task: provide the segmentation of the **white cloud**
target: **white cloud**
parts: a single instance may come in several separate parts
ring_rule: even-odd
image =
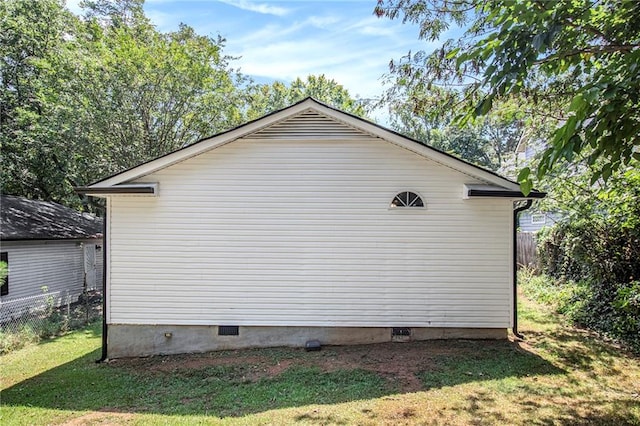
[[[321,17],[315,16],[310,16],[306,21],[308,24],[318,28],[327,28],[331,27],[335,24],[339,23],[342,20],[338,17],[334,16],[325,16]]]
[[[175,0],[147,0],[147,4],[153,3],[154,7],[145,7],[148,16],[162,30],[169,30],[173,21],[175,27],[180,20],[193,26],[199,34],[221,34],[227,39],[225,53],[238,59],[232,62],[233,67],[261,82],[277,80],[289,82],[298,77],[304,78],[308,75],[324,75],[335,80],[349,90],[352,96],[370,98],[379,96],[383,89],[381,76],[388,72],[388,64],[391,59],[400,57],[410,50],[431,49],[431,45],[417,39],[417,30],[410,25],[371,16],[368,2],[337,2],[327,6],[327,0],[314,2],[301,1],[273,2],[265,0],[218,0],[218,6],[223,4],[232,6],[221,8],[201,0],[190,0],[191,7],[172,7],[180,3]]]
[[[400,57],[408,51],[418,48],[429,50],[430,45],[423,42],[418,42],[415,37],[408,37],[399,23],[367,18],[354,18],[347,15],[340,17],[330,15],[326,16],[311,16],[287,26],[269,24],[245,34],[241,39],[229,38],[228,50],[231,54],[240,58],[237,62],[243,73],[265,80],[281,80],[288,82],[298,77],[303,78],[310,74],[324,74],[346,87],[352,96],[371,98],[379,96],[383,92],[382,75],[388,72],[388,64],[391,59]]]
[[[221,2],[236,7],[240,9],[258,13],[279,16],[283,16],[289,13],[289,10],[285,8],[271,5],[264,3],[257,3],[246,0],[218,0]]]
[[[164,31],[172,31],[176,29],[176,19],[175,15],[163,12],[156,10],[148,10],[144,12],[149,19],[159,30]]]

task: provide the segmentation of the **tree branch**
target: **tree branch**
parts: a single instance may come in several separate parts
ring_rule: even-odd
[[[613,45],[595,46],[590,46],[580,49],[574,49],[569,51],[548,56],[535,62],[534,65],[539,65],[559,59],[574,56],[585,53],[595,54],[599,54],[621,52],[627,53],[639,48],[640,48],[640,44],[617,44]]]

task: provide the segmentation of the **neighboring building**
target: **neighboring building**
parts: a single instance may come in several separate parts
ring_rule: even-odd
[[[106,198],[108,223],[105,239],[108,263],[103,358],[261,346],[302,345],[317,338],[322,344],[343,344],[439,338],[505,338],[514,321],[514,201],[525,199],[517,183],[361,119],[308,99],[290,107],[100,181],[76,191]],[[545,196],[534,190],[529,198]]]
[[[564,215],[558,212],[554,212],[526,211],[521,214],[519,220],[519,232],[536,232],[545,227],[551,227],[557,222],[563,219]]]
[[[0,304],[0,321],[20,315],[20,310],[42,302],[45,291],[58,305],[68,300],[75,301],[85,288],[90,289],[101,288],[102,274],[102,219],[86,214],[81,213],[56,203],[30,200],[25,198],[7,195],[0,195],[1,220],[0,225],[0,251],[3,261],[8,262],[9,274],[1,289]],[[18,299],[24,300],[24,303],[12,303]],[[26,298],[33,298],[32,303]]]

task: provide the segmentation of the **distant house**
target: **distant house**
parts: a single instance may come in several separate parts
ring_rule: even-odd
[[[0,225],[0,248],[1,260],[8,263],[9,273],[1,288],[0,303],[0,318],[5,318],[16,313],[7,311],[18,305],[8,303],[17,299],[34,298],[34,304],[45,291],[58,304],[67,300],[75,301],[85,288],[90,289],[101,288],[102,274],[102,219],[86,214],[81,213],[56,203],[30,200],[25,198],[8,195],[0,195],[1,220]],[[27,301],[20,306],[28,306]]]
[[[533,191],[526,198],[515,182],[362,119],[308,99],[287,108],[84,187],[76,191],[107,199],[107,228],[105,238],[108,261],[103,358],[264,346],[297,345],[316,339],[323,344],[346,344],[441,338],[506,338],[508,328],[515,328],[515,216],[543,193]]]
[[[524,212],[520,215],[519,222],[519,232],[536,232],[545,227],[551,227],[557,222],[563,219],[565,215],[558,212],[537,212],[532,210]]]

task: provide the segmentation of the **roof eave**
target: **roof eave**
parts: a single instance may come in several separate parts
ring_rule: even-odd
[[[103,187],[96,187],[92,186],[84,187],[77,187],[73,189],[76,193],[100,197],[104,197],[110,195],[129,195],[152,196],[157,196],[158,190],[158,183],[140,183],[138,184],[125,184]]]
[[[95,234],[93,235],[82,236],[66,237],[57,237],[51,236],[47,237],[41,236],[33,236],[35,237],[28,236],[4,237],[0,237],[0,241],[10,242],[25,241],[31,242],[42,241],[73,241],[94,240],[98,240],[103,239],[103,234]]]
[[[541,199],[546,197],[547,193],[533,190],[526,195],[522,191],[500,190],[492,190],[472,189],[468,189],[466,194],[468,198],[506,198],[529,199]]]

